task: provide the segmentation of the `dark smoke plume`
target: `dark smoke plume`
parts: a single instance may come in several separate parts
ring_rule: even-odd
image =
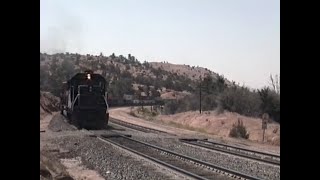
[[[45,32],[41,38],[40,43],[40,52],[43,52],[51,54],[53,53],[76,52],[80,52],[82,49],[82,34],[83,26],[80,19],[78,17],[74,16],[69,12],[65,10],[60,6],[51,7],[55,10],[53,15],[57,23],[49,27],[44,27],[46,28],[41,30]],[[42,19],[45,21],[47,19]]]

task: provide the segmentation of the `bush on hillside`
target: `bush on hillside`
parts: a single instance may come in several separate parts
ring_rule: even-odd
[[[178,101],[176,100],[168,100],[170,101],[166,101],[164,108],[164,113],[167,114],[174,114],[176,113],[179,106]]]
[[[259,116],[261,113],[260,107],[261,105],[261,100],[258,94],[250,91],[248,88],[244,87],[239,87],[235,86],[225,89],[224,91],[220,96],[220,103],[222,108],[231,112],[236,112],[243,115],[252,116]]]
[[[247,139],[249,138],[249,134],[246,129],[246,128],[243,124],[242,120],[240,119],[238,119],[238,122],[234,124],[233,125],[232,129],[230,131],[229,136],[232,137],[239,138],[243,138]]]
[[[280,123],[280,94],[276,93],[274,90],[270,90],[270,89],[266,87],[258,91],[259,94],[262,102],[260,107],[262,111],[269,114],[272,119]]]

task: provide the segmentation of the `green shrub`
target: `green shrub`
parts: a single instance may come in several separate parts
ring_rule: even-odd
[[[132,110],[131,112],[130,110],[129,115],[136,117],[138,117]]]
[[[249,138],[249,134],[246,129],[246,128],[243,124],[243,123],[241,119],[238,119],[238,122],[234,124],[233,125],[232,129],[230,131],[229,135],[230,137],[243,138],[247,139]]]
[[[264,88],[258,91],[262,102],[261,105],[261,110],[264,112],[268,113],[272,119],[280,123],[280,94],[278,94],[274,91],[269,89],[270,88]]]
[[[258,116],[261,112],[260,108],[261,104],[261,100],[258,93],[252,92],[247,88],[245,87],[238,87],[234,86],[227,89],[220,95],[220,103],[222,108],[231,112],[236,112],[243,115],[252,116]]]
[[[157,116],[159,114],[157,112],[153,111],[152,111],[151,115],[153,116]]]

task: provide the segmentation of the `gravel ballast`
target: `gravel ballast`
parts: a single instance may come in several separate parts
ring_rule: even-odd
[[[60,153],[61,158],[73,158],[80,157],[84,165],[89,169],[97,171],[103,178],[108,179],[181,179],[181,178],[166,170],[136,155],[134,155],[118,148],[108,143],[103,142],[95,137],[89,137],[90,134],[114,134],[118,133],[123,134],[131,134],[133,139],[141,140],[172,151],[214,164],[264,179],[280,179],[280,167],[278,166],[262,163],[222,153],[199,148],[184,144],[178,141],[177,137],[167,135],[151,133],[145,133],[124,128],[110,124],[110,127],[106,130],[95,131],[79,130],[74,129],[74,127],[65,122],[64,117],[60,115],[55,115],[48,126],[52,133],[42,133],[41,136],[45,136],[46,142],[55,146],[59,149],[64,149],[66,153]]]
[[[181,143],[176,139],[171,138],[153,137],[136,136],[132,138],[156,145],[157,146],[165,148],[178,153],[198,159],[227,168],[229,168],[250,175],[264,179],[280,179],[280,167],[259,162],[242,158],[235,156],[208,150],[201,148],[195,147]]]
[[[60,147],[67,150],[70,151],[59,158],[66,158],[81,157],[84,164],[90,169],[98,171],[101,176],[107,179],[161,179],[174,179],[173,175],[163,173],[159,172],[162,171],[152,164],[144,160],[134,157],[126,152],[114,147],[113,146],[98,139],[93,137],[61,137],[52,141]]]
[[[49,129],[54,132],[67,131],[71,131],[76,130],[74,126],[72,126],[66,122],[66,118],[60,114],[58,114],[54,116],[50,122],[48,126]]]
[[[42,139],[46,141],[46,144],[50,144],[50,147],[54,147],[59,150],[63,149],[64,152],[60,152],[58,156],[61,159],[68,159],[80,157],[83,164],[86,168],[97,171],[103,178],[108,179],[148,179],[152,180],[165,179],[180,179],[179,177],[168,171],[167,171],[156,165],[135,155],[133,155],[110,144],[102,141],[95,137],[91,137],[88,135],[97,134],[95,135],[104,134],[118,134],[110,130],[88,131],[83,129],[81,130],[77,130],[65,121],[65,117],[57,113],[52,119],[48,127],[53,133],[48,132],[42,135]],[[129,133],[122,129],[119,133]]]

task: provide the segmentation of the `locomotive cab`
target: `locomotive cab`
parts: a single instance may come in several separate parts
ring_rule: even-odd
[[[94,129],[98,129],[106,127],[108,120],[109,116],[108,109],[108,105],[105,96],[105,90],[106,82],[104,78],[99,74],[95,74],[91,71],[85,71],[85,73],[78,73],[67,82],[64,86],[67,90],[63,92],[61,100],[61,113],[65,110],[67,111],[67,115],[70,121],[77,126],[81,128]]]

